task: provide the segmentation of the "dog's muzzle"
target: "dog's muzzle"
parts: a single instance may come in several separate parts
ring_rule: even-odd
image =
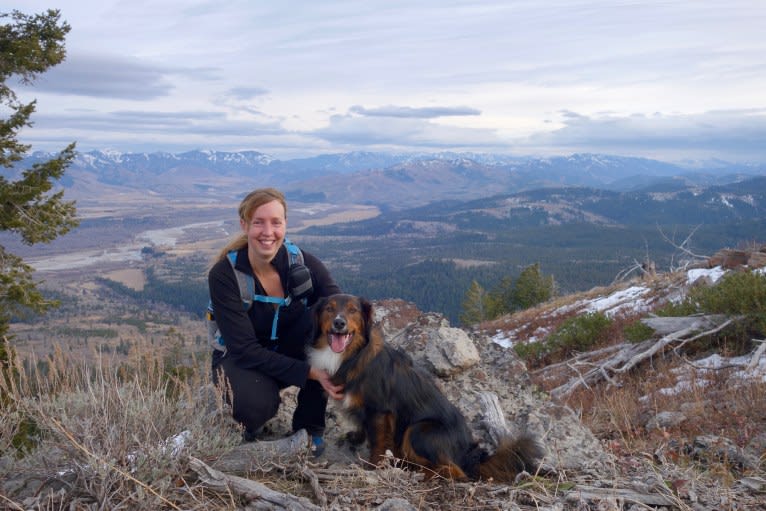
[[[350,342],[352,334],[348,332],[348,327],[346,319],[339,315],[333,319],[332,325],[332,329],[329,335],[330,337],[330,347],[333,352],[338,353],[342,353],[346,348]]]

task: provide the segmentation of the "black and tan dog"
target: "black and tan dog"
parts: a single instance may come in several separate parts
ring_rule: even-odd
[[[368,438],[370,450],[369,462],[375,466],[388,449],[394,456],[426,471],[456,479],[492,479],[511,482],[521,470],[533,471],[543,451],[535,440],[529,436],[501,441],[493,456],[481,449],[473,438],[463,415],[441,392],[429,374],[413,365],[411,358],[405,353],[386,344],[380,328],[373,325],[373,308],[367,300],[350,295],[334,295],[319,301],[314,307],[315,333],[308,354],[311,365],[329,371],[335,384],[344,384],[345,397],[341,405],[360,430],[348,436],[359,443]]]

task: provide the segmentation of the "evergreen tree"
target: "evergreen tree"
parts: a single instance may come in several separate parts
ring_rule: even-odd
[[[60,21],[60,13],[54,9],[31,17],[15,10],[9,13],[0,13],[0,105],[4,116],[0,118],[0,230],[17,234],[25,244],[49,242],[77,225],[75,204],[63,200],[63,192],[51,193],[54,183],[61,178],[74,157],[74,142],[62,150],[58,156],[21,171],[15,167],[32,147],[18,141],[19,130],[31,126],[30,116],[34,113],[36,102],[22,103],[7,82],[12,76],[25,84],[31,83],[42,73],[63,61],[65,57],[64,39],[70,28],[68,24]],[[6,251],[0,244],[0,337],[6,333],[11,316],[25,309],[43,311],[51,305],[38,290],[32,278],[33,269],[19,257]]]
[[[463,325],[468,325],[478,323],[487,319],[486,311],[487,299],[487,293],[483,287],[474,279],[465,295],[460,316],[460,320]]]
[[[553,276],[546,276],[541,274],[539,262],[525,268],[519,276],[514,287],[512,295],[512,300],[513,310],[523,310],[549,300],[553,296],[555,286]]]
[[[514,283],[511,276],[506,276],[501,279],[499,284],[488,293],[487,302],[487,316],[490,320],[496,318],[513,310],[513,301]]]

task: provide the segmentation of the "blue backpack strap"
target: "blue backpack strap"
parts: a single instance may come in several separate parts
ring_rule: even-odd
[[[272,324],[271,336],[271,340],[277,340],[277,329],[279,314],[279,312],[282,306],[288,306],[290,303],[290,297],[284,298],[280,298],[262,295],[254,295],[253,298],[256,301],[266,303],[276,304],[277,306]]]
[[[304,262],[303,255],[300,249],[292,242],[285,236],[283,243],[288,253],[289,257],[289,263],[291,267],[294,264],[303,264]]]
[[[245,310],[249,310],[252,305],[253,301],[276,304],[277,306],[272,324],[271,336],[271,340],[278,339],[276,335],[279,315],[279,312],[282,306],[288,306],[291,302],[291,297],[280,298],[263,295],[255,294],[255,285],[253,277],[236,269],[237,251],[233,250],[226,254],[233,269],[239,285],[242,300]],[[290,265],[298,263],[303,265],[303,255],[299,248],[293,243],[289,239],[285,238],[284,243],[289,255]]]

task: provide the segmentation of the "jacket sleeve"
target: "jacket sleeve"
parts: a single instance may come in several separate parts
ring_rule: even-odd
[[[231,356],[240,367],[255,369],[289,385],[304,386],[310,368],[306,362],[276,353],[262,346],[258,341],[254,327],[249,315],[243,306],[237,281],[230,264],[224,259],[215,264],[208,274],[208,281],[210,297],[217,324],[226,345],[227,352],[226,356]]]

